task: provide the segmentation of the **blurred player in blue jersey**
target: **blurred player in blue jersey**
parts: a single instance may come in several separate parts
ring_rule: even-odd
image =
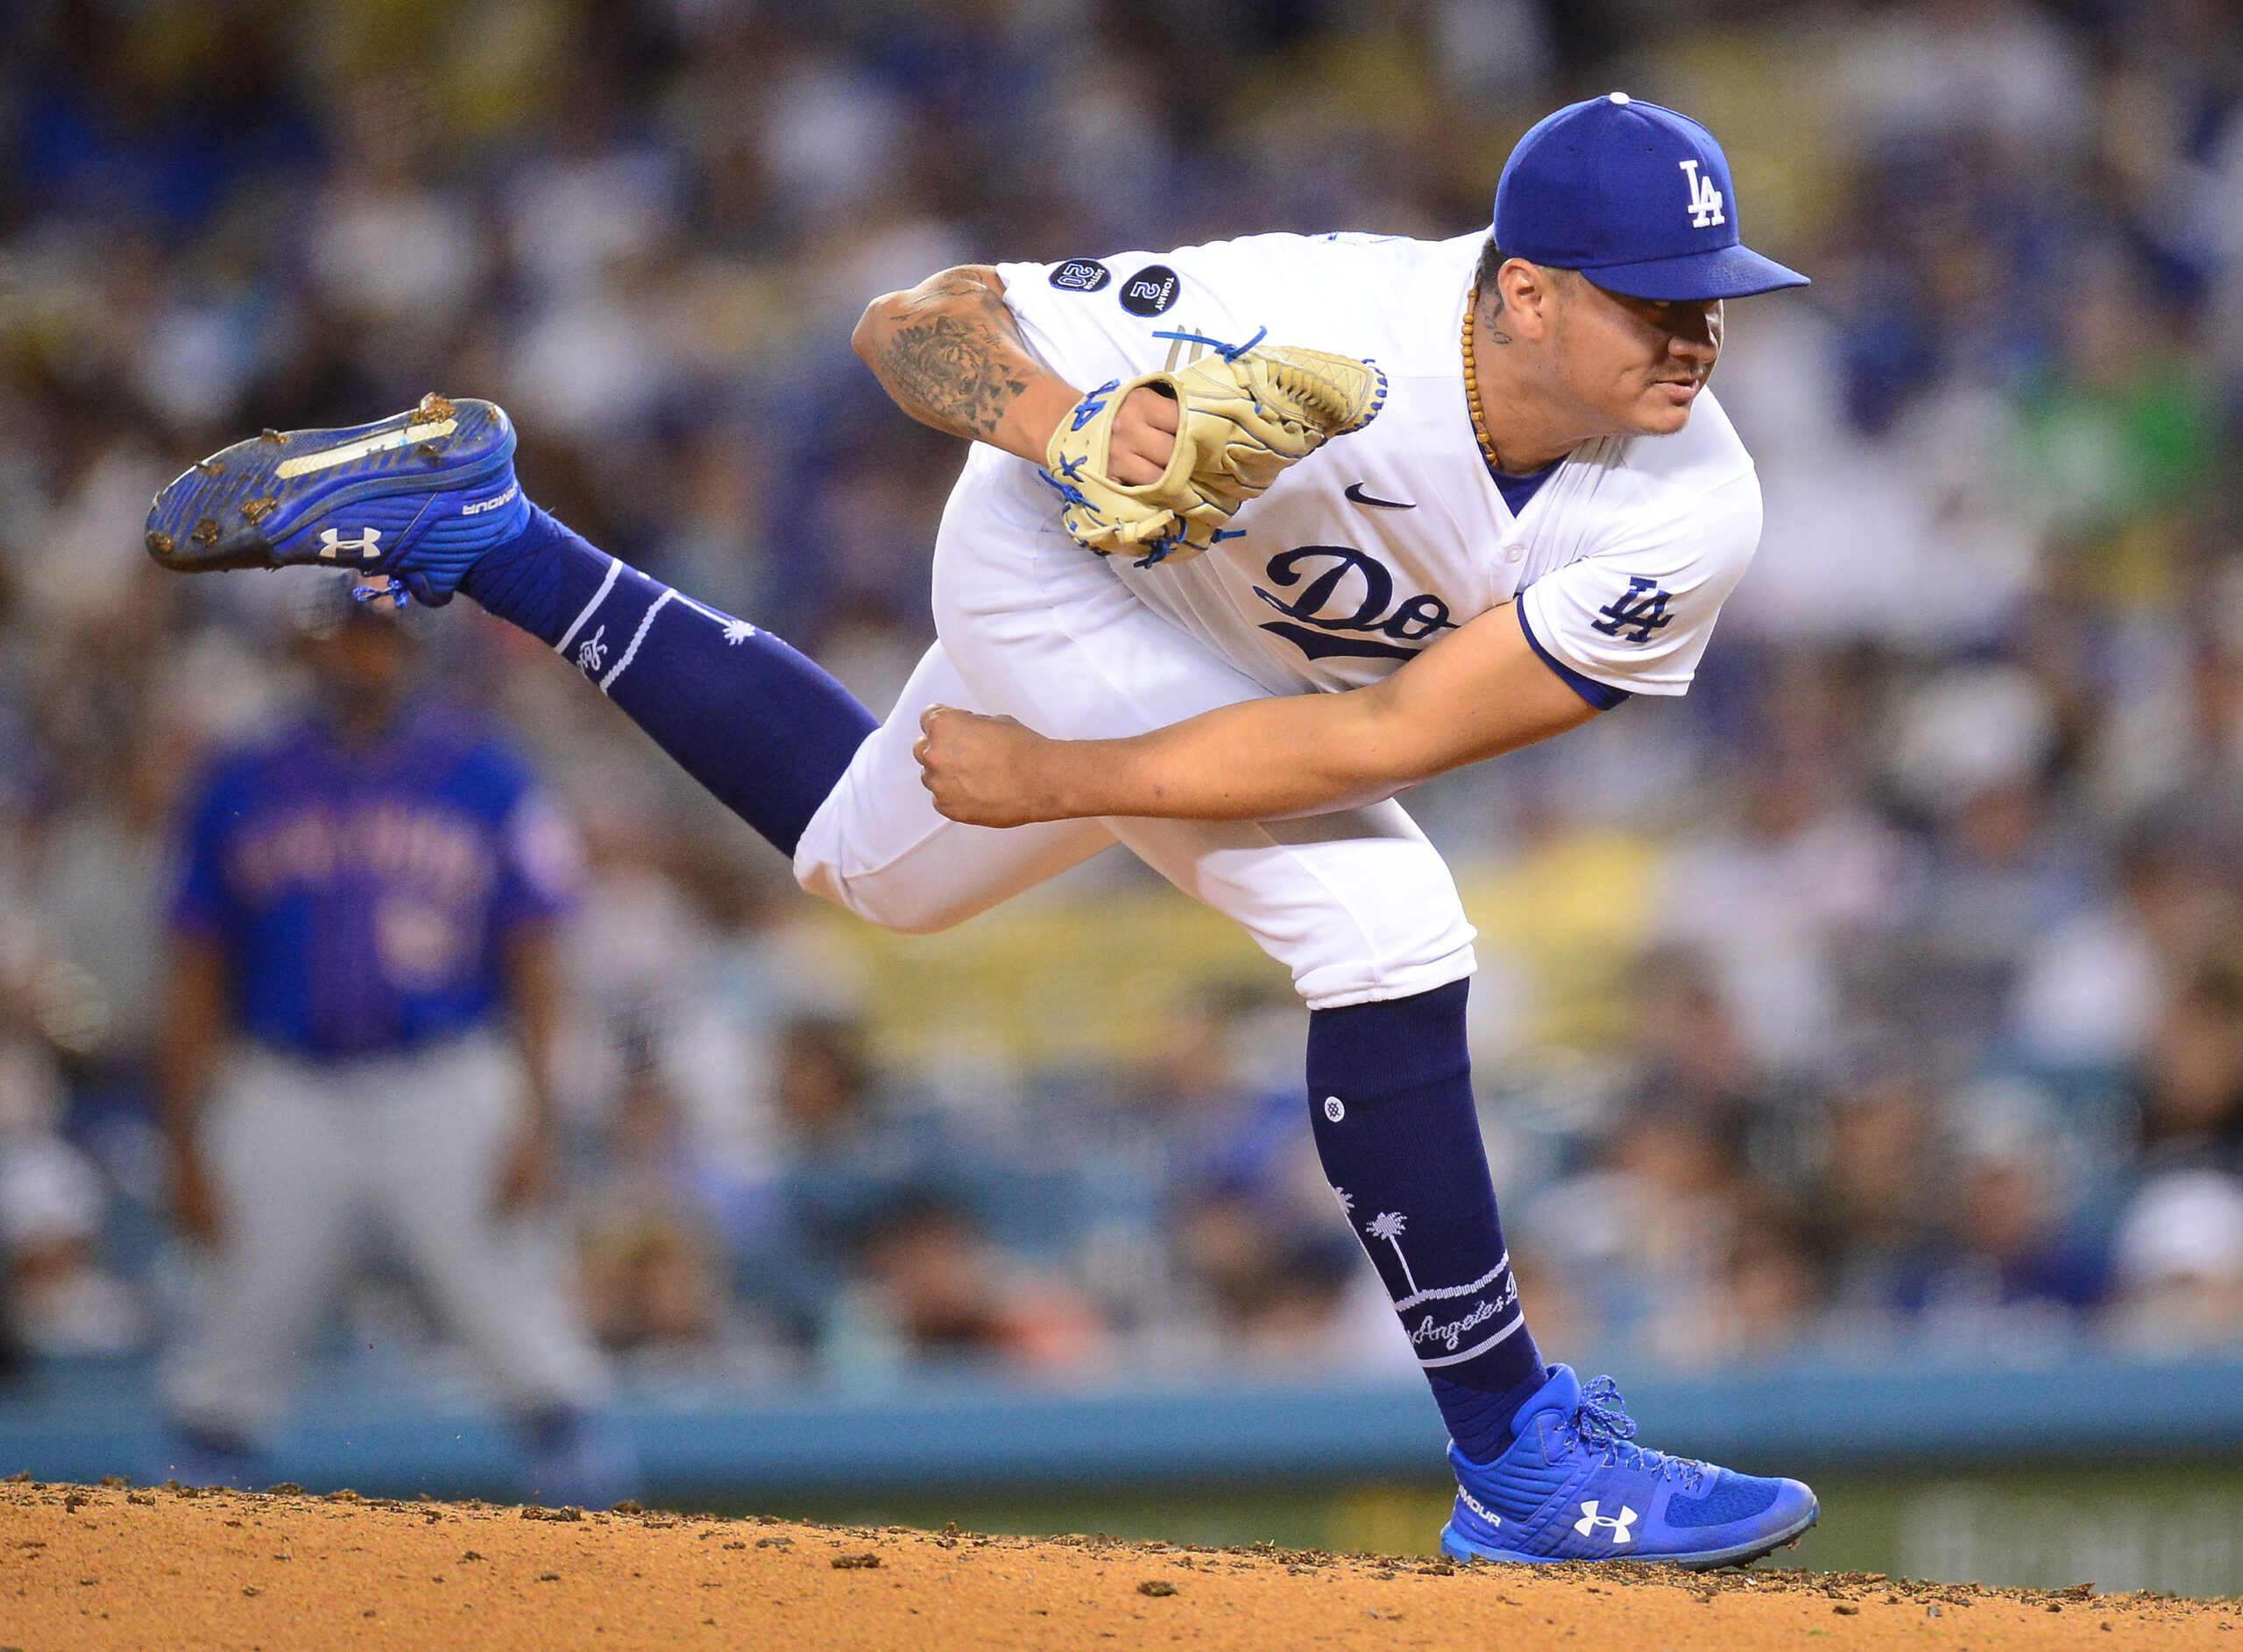
[[[572,837],[521,759],[459,708],[414,694],[417,644],[399,617],[350,600],[350,578],[326,576],[301,599],[298,652],[315,686],[315,714],[252,748],[222,756],[203,775],[185,822],[157,1086],[181,1224],[209,1260],[195,1327],[165,1373],[164,1393],[181,1477],[238,1482],[250,1477],[304,1354],[355,1260],[378,1241],[490,1380],[524,1433],[533,1493],[549,1503],[610,1504],[629,1492],[630,1458],[598,1415],[605,1375],[567,1292],[548,1204],[555,1133],[547,1063],[556,1019],[555,921],[567,907],[577,874]]]

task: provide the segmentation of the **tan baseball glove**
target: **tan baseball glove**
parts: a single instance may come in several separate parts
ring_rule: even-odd
[[[1141,566],[1189,560],[1233,532],[1227,525],[1243,503],[1264,491],[1283,470],[1334,437],[1360,429],[1377,415],[1387,392],[1386,377],[1375,364],[1350,357],[1302,348],[1253,346],[1214,354],[1179,371],[1152,373],[1101,386],[1086,396],[1050,442],[1044,478],[1061,493],[1065,529],[1082,545],[1101,554],[1135,554]],[[1107,468],[1114,420],[1125,398],[1144,386],[1178,403],[1175,448],[1161,478],[1135,486],[1113,480]]]

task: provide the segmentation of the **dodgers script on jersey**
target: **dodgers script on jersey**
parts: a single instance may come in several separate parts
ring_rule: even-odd
[[[1668,437],[1610,437],[1576,448],[1514,513],[1478,450],[1463,390],[1461,332],[1484,231],[1440,242],[1361,235],[1263,235],[1171,251],[996,266],[1030,349],[1078,389],[1185,364],[1211,350],[1257,338],[1373,359],[1389,376],[1389,399],[1376,420],[1290,468],[1230,524],[1243,533],[1188,563],[1138,567],[1118,556],[1112,566],[1135,595],[1275,692],[1355,688],[1380,677],[1470,618],[1513,600],[1536,650],[1593,702],[1610,705],[1628,692],[1679,695],[1689,685],[1723,604],[1752,557],[1761,526],[1758,488],[1751,461],[1710,392],[1702,392],[1685,430]],[[961,485],[1008,491],[1056,519],[1052,495],[1029,463],[980,445]]]

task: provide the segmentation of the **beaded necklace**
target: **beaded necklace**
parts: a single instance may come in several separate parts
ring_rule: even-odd
[[[1487,428],[1475,364],[1474,335],[1479,290],[1476,280],[1471,290],[1462,326],[1461,349],[1466,394],[1474,433],[1484,462],[1492,472],[1503,473],[1500,457]]]

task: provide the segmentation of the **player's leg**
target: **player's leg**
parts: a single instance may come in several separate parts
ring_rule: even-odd
[[[1814,1500],[1798,1483],[1754,1480],[1634,1449],[1616,1395],[1541,1362],[1514,1287],[1470,1083],[1465,1012],[1473,935],[1445,865],[1397,804],[1260,823],[1108,821],[1118,838],[1183,890],[1237,919],[1272,957],[1287,964],[1313,1013],[1306,1066],[1312,1123],[1327,1178],[1383,1281],[1450,1430],[1461,1491],[1446,1543],[1459,1556],[1530,1559],[1631,1555],[1714,1564],[1766,1550],[1811,1523]],[[1267,692],[1132,596],[1113,573],[1054,533],[985,533],[955,498],[937,550],[936,607],[947,649],[981,704],[1061,738],[1136,733]]]
[[[1390,803],[1276,823],[1108,821],[1117,837],[1186,893],[1240,921],[1270,956],[1286,964],[1313,1013],[1308,1073],[1318,1143],[1329,1178],[1390,1290],[1454,1434],[1488,1455],[1509,1444],[1509,1416],[1546,1379],[1515,1296],[1471,1094],[1463,1009],[1474,935],[1445,864],[1401,808]],[[955,505],[938,547],[937,614],[959,670],[983,703],[1062,738],[1132,734],[1270,692],[1134,597],[1106,566],[1085,558],[1060,536],[1030,533],[998,541]],[[1362,1225],[1389,1215],[1409,1225],[1406,1246],[1367,1235]],[[1421,1329],[1432,1306],[1440,1324],[1469,1320],[1456,1338]]]
[[[308,1343],[329,1305],[357,1236],[360,1214],[351,1151],[337,1130],[334,1100],[315,1070],[254,1052],[237,1059],[223,1076],[203,1118],[204,1146],[220,1200],[221,1236],[199,1279],[193,1328],[166,1363],[160,1387],[175,1459],[164,1472],[185,1479],[234,1482],[250,1475],[258,1449],[278,1421]]]
[[[919,931],[952,924],[1110,845],[1112,837],[1094,822],[1063,822],[1008,833],[945,822],[932,808],[909,751],[917,734],[912,693],[971,704],[971,696],[933,653],[886,730],[835,681],[777,637],[711,610],[611,557],[523,499],[512,475],[513,428],[492,403],[430,398],[414,412],[355,429],[279,434],[237,445],[190,469],[159,494],[148,521],[148,547],[161,564],[187,571],[304,563],[392,576],[423,602],[443,603],[457,589],[555,648],[708,789],[790,857],[807,886],[885,927]],[[813,844],[803,833],[831,794]]]
[[[918,717],[926,706],[938,703],[980,709],[939,643],[924,656],[900,695],[894,713],[866,741],[805,830],[795,854],[796,876],[804,887],[888,929],[923,934],[946,928],[1067,870],[1116,843],[1112,830],[1097,821],[1067,821],[1005,830],[962,825],[937,813],[911,749],[920,736]]]
[[[1114,836],[1097,822],[1051,822],[1013,831],[961,824],[937,814],[911,753],[920,708],[938,701],[971,705],[973,699],[938,645],[923,660],[884,726],[813,663],[776,638],[701,605],[599,551],[542,512],[534,511],[528,528],[471,568],[459,588],[480,604],[552,644],[716,796],[792,858],[804,886],[888,928],[916,934],[948,928],[1111,846]]]
[[[428,397],[412,412],[353,429],[275,433],[233,446],[189,469],[159,494],[147,521],[147,546],[159,563],[184,571],[305,564],[390,577],[395,590],[435,606],[460,589],[567,655],[698,780],[787,853],[876,721],[840,684],[775,637],[702,606],[599,551],[525,499],[513,473],[513,429],[492,403]]]
[[[521,1072],[516,1057],[496,1038],[475,1037],[423,1055],[402,1057],[366,1070],[355,1098],[378,1218],[445,1331],[470,1352],[519,1428],[529,1460],[530,1494],[547,1504],[608,1507],[635,1491],[635,1464],[627,1443],[605,1413],[608,1376],[569,1293],[565,1237],[555,1224],[537,1214],[501,1212],[495,1197],[521,1117]]]
[[[458,589],[482,606],[553,646],[627,714],[696,780],[782,851],[791,855],[805,825],[877,724],[870,712],[829,674],[774,634],[704,606],[598,549],[546,512],[532,506],[523,531],[467,568]]]

